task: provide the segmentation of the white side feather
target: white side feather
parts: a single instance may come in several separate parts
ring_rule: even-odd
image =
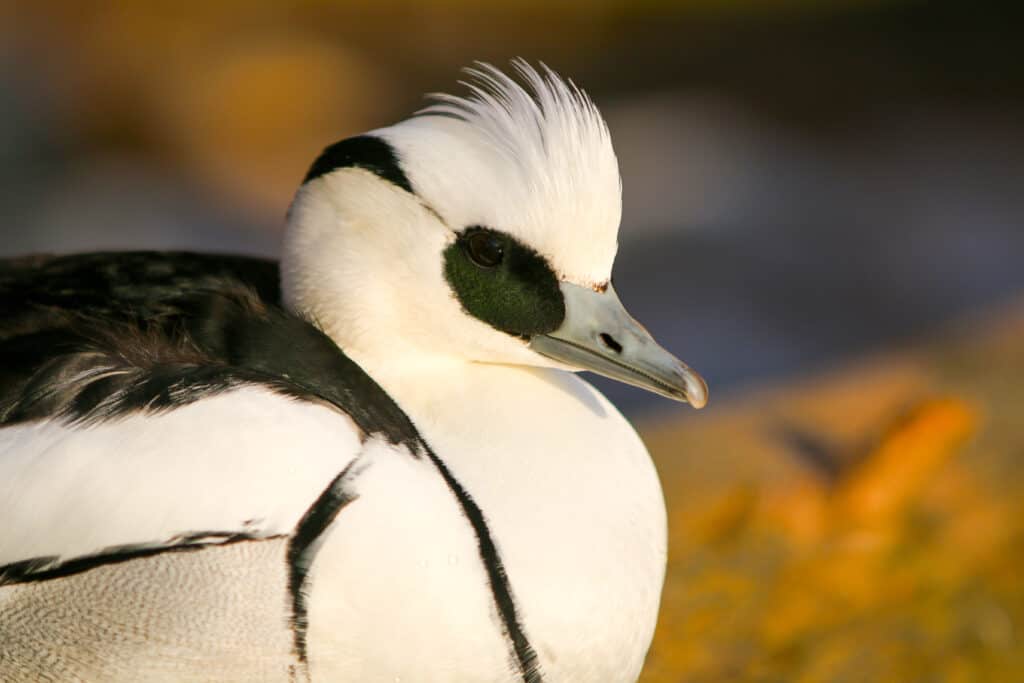
[[[360,431],[349,419],[326,407],[283,397],[261,388],[249,387],[222,394],[158,415],[138,414],[85,428],[50,421],[13,426],[0,431],[0,565],[54,555],[65,560],[120,545],[168,543],[183,535],[199,532],[244,532],[262,536],[290,533],[311,504],[362,447]]]

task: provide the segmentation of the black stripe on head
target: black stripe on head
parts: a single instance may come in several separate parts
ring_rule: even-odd
[[[413,193],[411,183],[402,168],[397,154],[392,146],[381,138],[368,135],[362,135],[342,140],[327,147],[313,163],[303,180],[303,184],[341,168],[359,168],[369,171],[408,192]]]
[[[524,338],[553,331],[561,325],[565,316],[565,305],[556,275],[544,257],[506,233],[474,225],[464,230],[444,252],[444,272],[449,284],[466,312],[505,333]]]

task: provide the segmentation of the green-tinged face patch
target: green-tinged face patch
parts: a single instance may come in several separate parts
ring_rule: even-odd
[[[536,252],[505,233],[481,227],[471,227],[462,231],[456,241],[444,251],[445,276],[466,312],[503,332],[525,338],[553,331],[561,325],[565,316],[564,302],[557,278],[545,259]]]

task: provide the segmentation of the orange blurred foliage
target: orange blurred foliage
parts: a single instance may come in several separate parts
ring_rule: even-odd
[[[644,682],[778,681],[816,683],[843,681],[1024,681],[1024,583],[1018,579],[1024,556],[1024,505],[1015,460],[1024,450],[1018,412],[1024,377],[1024,316],[1017,312],[1014,325],[1003,323],[975,341],[963,340],[865,364],[795,387],[764,391],[749,400],[674,424],[653,425],[645,431],[665,483],[670,519],[670,558],[659,626],[644,675]]]

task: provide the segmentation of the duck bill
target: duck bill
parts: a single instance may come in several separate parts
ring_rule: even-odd
[[[565,282],[560,285],[564,299],[566,314],[562,325],[551,333],[532,336],[529,347],[540,354],[576,369],[590,371],[655,393],[677,401],[686,402],[699,409],[707,403],[708,389],[702,377],[659,345],[647,331],[627,313],[611,284],[602,292]]]

